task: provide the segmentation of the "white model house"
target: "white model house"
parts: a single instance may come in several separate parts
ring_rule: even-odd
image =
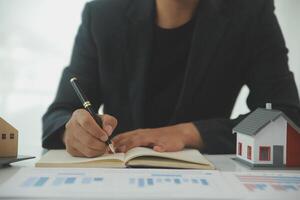
[[[271,109],[271,104],[267,104],[267,109],[259,108],[249,115],[235,127],[233,129],[233,133],[237,133],[237,146],[236,153],[237,159],[252,167],[262,166],[273,167],[300,167],[300,128],[283,113],[280,111]]]

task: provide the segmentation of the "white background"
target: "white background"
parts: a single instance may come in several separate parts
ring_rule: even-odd
[[[61,74],[63,68],[68,65],[75,35],[80,22],[81,12],[86,0],[0,0],[0,116],[6,119],[20,130],[20,153],[26,152],[26,147],[30,146],[32,147],[41,145],[41,117],[45,112],[54,97]],[[300,87],[300,0],[276,0],[276,12],[285,36],[290,53],[290,66],[295,75],[298,87]],[[248,111],[245,101],[248,94],[247,88],[244,88],[239,97],[233,113],[233,117]]]

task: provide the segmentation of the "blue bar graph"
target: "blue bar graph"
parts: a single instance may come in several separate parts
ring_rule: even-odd
[[[76,180],[76,178],[74,177],[68,177],[67,179],[66,177],[65,184],[74,184]]]
[[[298,191],[298,188],[293,185],[284,185],[282,186],[285,191],[290,190],[294,191]],[[299,187],[300,187],[300,186],[299,185]]]
[[[192,183],[197,184],[198,184],[198,179],[192,179]]]
[[[154,184],[154,182],[152,178],[148,178],[147,180],[147,184],[150,186],[153,186]]]
[[[207,179],[200,179],[201,183],[204,185],[208,185],[208,183]]]
[[[20,187],[43,187],[47,185],[48,186],[57,187],[55,188],[66,186],[70,187],[72,185],[88,185],[95,184],[99,185],[99,184],[103,183],[104,179],[103,177],[99,177],[95,176],[96,177],[82,176],[66,176],[58,175],[60,176],[48,177],[30,177],[26,178],[21,184]],[[152,183],[147,183],[150,184]]]
[[[40,187],[44,186],[44,184],[48,181],[49,177],[40,177],[36,183],[33,185],[36,187]]]
[[[136,186],[134,187],[142,188],[160,185],[171,185],[176,186],[191,184],[189,185],[205,186],[209,186],[209,183],[207,179],[203,178],[185,178],[178,176],[168,176],[164,178],[163,178],[156,176],[150,176],[152,177],[148,177],[142,178],[143,177],[135,178],[130,178],[128,179],[129,185]]]
[[[267,185],[265,184],[256,184],[256,188],[260,190],[266,190]]]
[[[181,180],[179,178],[175,178],[174,180],[175,184],[181,184]]]
[[[94,183],[98,183],[103,181],[103,178],[101,177],[84,177],[83,179],[82,177],[81,183],[85,185],[91,184]]]
[[[95,177],[94,180],[95,182],[99,182],[103,181],[103,178],[101,177]]]
[[[145,184],[144,179],[145,178],[139,178],[138,181],[138,186],[141,188],[143,188]]]

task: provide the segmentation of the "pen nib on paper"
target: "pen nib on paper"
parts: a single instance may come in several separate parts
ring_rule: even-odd
[[[108,144],[109,148],[114,155],[116,153],[114,147],[112,143],[110,143]]]

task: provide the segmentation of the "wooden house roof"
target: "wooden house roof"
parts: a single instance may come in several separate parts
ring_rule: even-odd
[[[0,131],[15,133],[19,133],[17,132],[19,131],[10,124],[2,118],[0,116]]]

